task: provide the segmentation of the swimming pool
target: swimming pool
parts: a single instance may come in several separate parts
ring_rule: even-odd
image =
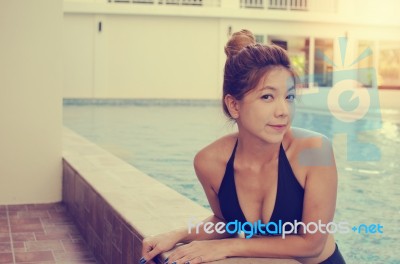
[[[193,158],[197,151],[222,135],[235,131],[235,127],[224,117],[217,101],[140,100],[122,101],[95,101],[88,105],[86,100],[73,100],[64,102],[64,125],[113,153],[153,177],[207,208],[207,201],[202,189],[195,176],[192,164]],[[400,263],[400,257],[396,255],[395,249],[400,239],[400,207],[398,203],[400,196],[399,164],[396,152],[400,147],[400,128],[398,124],[383,121],[381,130],[362,135],[363,139],[376,144],[381,149],[381,157],[380,161],[364,162],[347,162],[344,150],[345,145],[343,136],[335,137],[334,146],[339,176],[339,189],[335,222],[346,221],[352,225],[367,224],[380,224],[384,226],[383,234],[348,233],[335,235],[340,248],[348,263]],[[294,125],[318,131],[327,135],[331,135],[333,120],[331,116],[309,111],[301,111],[296,114]]]

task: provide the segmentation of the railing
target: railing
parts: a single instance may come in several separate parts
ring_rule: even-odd
[[[240,4],[241,8],[249,8],[268,9],[289,10],[308,10],[307,0],[241,0]]]
[[[123,3],[144,4],[165,5],[178,5],[197,6],[220,6],[220,4],[221,0],[108,0],[109,3]]]
[[[323,0],[325,1],[317,0],[103,0],[112,3],[118,3],[154,5],[184,6],[198,6],[211,7],[253,9],[276,10],[301,11],[319,12],[328,13],[337,13],[337,8],[338,0]]]
[[[240,7],[243,8],[251,8],[264,9],[265,7],[265,1],[263,0],[241,0],[240,3]]]

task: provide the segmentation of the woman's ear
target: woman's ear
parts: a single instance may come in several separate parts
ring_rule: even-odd
[[[238,100],[233,97],[232,95],[228,94],[227,94],[224,99],[225,104],[232,118],[235,119],[239,118],[239,107]]]

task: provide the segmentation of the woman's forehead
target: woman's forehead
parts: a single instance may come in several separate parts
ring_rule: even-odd
[[[285,90],[285,91],[289,89],[294,88],[294,80],[293,76],[289,70],[282,68],[275,68],[266,72],[263,77],[262,77],[258,86],[257,85],[257,90],[261,91],[266,89],[279,91],[280,90]]]

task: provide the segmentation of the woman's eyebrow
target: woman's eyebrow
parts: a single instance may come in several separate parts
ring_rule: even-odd
[[[264,90],[272,90],[276,91],[277,89],[277,88],[270,86],[267,86],[263,87],[260,89],[261,91]]]
[[[260,91],[267,90],[271,90],[275,91],[278,90],[278,89],[272,86],[264,86],[266,87],[262,87],[260,90]],[[289,92],[293,90],[295,90],[295,88],[296,87],[292,86],[286,91]]]

